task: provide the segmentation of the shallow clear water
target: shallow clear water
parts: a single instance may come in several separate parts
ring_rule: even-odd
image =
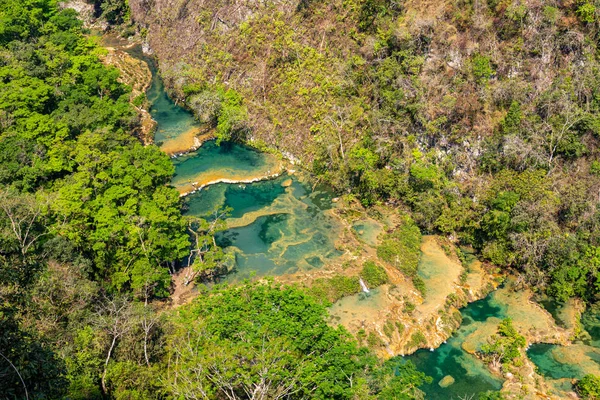
[[[532,345],[528,351],[528,356],[536,366],[540,374],[547,378],[557,380],[566,378],[566,381],[557,381],[554,386],[563,390],[571,390],[572,386],[569,382],[573,379],[580,379],[587,374],[600,374],[600,314],[596,311],[588,310],[581,316],[581,323],[587,335],[583,334],[583,341],[576,341],[573,345],[565,346],[539,343]],[[546,304],[548,311],[553,314],[559,314],[560,305]]]
[[[541,305],[544,309],[550,313],[558,326],[565,328],[567,327],[566,321],[564,320],[561,312],[563,306],[564,308],[564,303],[559,302],[553,299],[546,297],[537,300],[537,303]]]
[[[172,184],[182,193],[193,193],[185,198],[185,212],[189,215],[204,216],[219,208],[228,207],[231,211],[227,219],[230,228],[217,236],[218,243],[235,255],[235,272],[229,279],[234,280],[255,275],[276,275],[321,267],[329,259],[337,257],[340,253],[335,247],[335,240],[342,228],[338,221],[326,212],[332,208],[334,195],[330,189],[322,186],[312,188],[304,177],[288,176],[252,183],[212,183],[222,181],[247,181],[261,179],[281,172],[281,163],[272,155],[259,152],[244,145],[207,141],[197,150],[172,159],[176,169]],[[146,95],[151,104],[150,113],[158,124],[155,134],[155,143],[168,153],[178,153],[185,148],[200,130],[200,126],[191,113],[171,100],[167,94],[154,62],[142,54],[140,45],[125,50],[133,56],[147,61],[153,74],[152,84]],[[128,43],[117,38],[106,38],[105,45],[123,48]],[[199,190],[202,185],[211,184]]]
[[[227,280],[237,280],[254,276],[277,275],[319,268],[329,260],[340,256],[334,242],[344,227],[327,211],[334,207],[332,191],[325,187],[312,188],[302,176],[284,176],[275,179],[247,184],[218,183],[206,187],[185,198],[186,214],[204,216],[217,208],[227,207],[232,210],[226,221],[230,228],[217,236],[218,243],[235,256],[235,271]],[[419,369],[434,378],[433,383],[424,387],[428,399],[450,399],[501,388],[502,381],[493,376],[482,362],[462,349],[462,343],[485,323],[505,316],[505,309],[490,297],[471,304],[462,310],[463,324],[448,342],[433,352],[422,350],[406,358],[414,361]],[[237,144],[217,145],[213,142],[206,142],[199,150],[173,160],[176,170],[173,185],[187,187],[193,182],[204,182],[216,178],[235,179],[240,176],[255,176],[269,170],[273,164],[266,155]],[[146,95],[152,103],[151,113],[158,123],[155,142],[176,141],[192,129],[198,128],[197,123],[188,111],[176,105],[166,94],[161,79],[155,74],[152,86]],[[383,300],[378,288],[367,298],[362,294],[343,299],[353,309],[376,307]],[[376,243],[379,227],[359,222],[353,228],[369,244]],[[446,374],[455,378],[455,383],[445,388],[439,387],[439,382]],[[344,308],[342,303],[336,307]]]
[[[463,323],[457,331],[447,342],[433,351],[422,349],[411,355],[404,358],[415,363],[418,369],[434,379],[431,383],[422,387],[426,394],[426,399],[442,399],[447,400],[452,399],[467,398],[473,394],[476,399],[478,394],[491,390],[500,390],[503,381],[491,374],[486,365],[474,356],[463,350],[462,345],[466,338],[477,330],[481,324],[491,318],[505,318],[505,312],[504,308],[494,301],[493,294],[486,298],[472,303],[462,309]],[[453,376],[455,383],[443,389],[438,383],[447,375]]]
[[[194,184],[198,187],[221,180],[236,181],[259,179],[274,173],[276,165],[273,157],[239,144],[223,142],[219,145],[213,140],[204,143],[198,150],[173,159],[174,164],[176,168],[175,175],[172,180],[172,184],[177,188],[190,188],[184,192],[194,190],[190,185]]]
[[[153,80],[151,86],[146,93],[147,98],[151,104],[150,113],[153,119],[155,119],[158,123],[154,138],[155,143],[160,146],[163,142],[174,139],[193,128],[198,127],[198,123],[191,112],[176,104],[168,95],[165,89],[163,81],[157,73],[153,69]],[[154,64],[150,64],[152,70]]]
[[[312,191],[311,187],[294,177],[290,185],[286,187],[282,185],[290,177],[284,176],[276,179],[248,184],[224,184],[212,185],[188,197],[189,213],[201,215],[212,209],[225,206],[232,209],[230,216],[226,221],[231,228],[217,235],[217,243],[235,255],[236,274],[228,278],[235,280],[249,277],[253,274],[260,276],[291,273],[319,268],[329,260],[342,254],[335,247],[335,240],[341,229],[339,222],[325,211],[331,208],[330,195],[323,191]]]
[[[585,375],[579,366],[561,362],[559,358],[554,354],[554,350],[560,346],[541,343],[531,345],[531,346],[527,352],[528,356],[538,368],[538,372],[542,375],[553,379],[570,378],[575,378],[580,379]]]
[[[581,322],[584,328],[591,338],[587,344],[600,348],[600,310],[588,310],[582,314]]]
[[[383,226],[378,222],[374,220],[368,219],[362,219],[353,223],[352,228],[359,238],[369,245],[374,247],[378,245],[378,239],[379,235],[383,232]]]

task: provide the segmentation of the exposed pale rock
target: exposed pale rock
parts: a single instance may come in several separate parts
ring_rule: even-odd
[[[447,375],[438,382],[440,383],[438,383],[440,387],[445,388],[455,383],[455,379],[450,375]]]

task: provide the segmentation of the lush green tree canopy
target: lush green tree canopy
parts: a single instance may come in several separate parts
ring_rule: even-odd
[[[235,398],[250,398],[254,396],[272,398],[350,399],[362,393],[372,397],[380,393],[381,398],[409,399],[421,396],[418,387],[426,378],[410,364],[395,366],[379,366],[366,349],[357,347],[355,340],[342,328],[332,328],[325,323],[326,311],[324,307],[298,289],[277,287],[269,283],[256,283],[213,291],[210,296],[199,297],[189,306],[179,311],[174,323],[177,327],[168,339],[169,373],[167,387],[176,397],[218,398],[228,396]]]

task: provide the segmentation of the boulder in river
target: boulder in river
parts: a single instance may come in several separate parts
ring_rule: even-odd
[[[440,387],[445,388],[455,383],[455,379],[450,375],[447,375],[441,379],[438,384],[439,384]]]

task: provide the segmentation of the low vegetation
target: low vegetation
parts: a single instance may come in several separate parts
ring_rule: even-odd
[[[362,270],[360,276],[364,281],[369,288],[374,288],[384,284],[388,282],[389,278],[384,268],[378,265],[372,261],[367,261],[364,265]]]
[[[190,255],[190,279],[212,277],[222,269],[227,256],[214,244],[213,235],[223,228],[220,214],[206,220],[182,217],[178,192],[168,186],[174,170],[169,158],[154,146],[143,147],[132,134],[139,122],[129,101],[131,89],[118,82],[119,72],[102,64],[99,57],[103,51],[88,38],[73,10],[59,10],[53,0],[7,0],[0,4],[0,393],[7,398],[129,399],[250,397],[249,392],[268,398],[284,395],[288,398],[392,398],[390,393],[402,393],[399,398],[423,397],[418,387],[426,378],[409,363],[401,371],[377,360],[367,349],[361,348],[345,330],[327,326],[325,308],[301,290],[266,284],[251,284],[202,292],[194,303],[173,312],[160,300],[170,296],[172,266]],[[217,117],[222,135],[234,135],[242,110],[240,97],[225,91],[225,103]],[[358,277],[333,280],[334,296],[359,290]],[[118,21],[124,17],[122,1],[101,2],[104,17]],[[380,269],[370,265],[365,270],[370,279],[383,280]]]
[[[337,275],[330,278],[319,278],[315,280],[307,290],[315,297],[325,303],[332,303],[346,296],[358,293],[362,290],[359,283],[359,278],[356,276],[349,277],[344,275]]]
[[[588,374],[578,381],[575,386],[577,392],[581,397],[582,399],[589,400],[595,400],[600,399],[600,377],[593,375]]]
[[[518,333],[514,327],[510,318],[506,318],[498,326],[497,333],[489,338],[488,342],[481,347],[481,353],[484,359],[496,367],[502,366],[505,369],[511,366],[522,366],[522,352],[526,345],[525,337]]]
[[[598,291],[596,253],[600,243],[598,225],[599,213],[594,203],[600,184],[598,171],[599,103],[596,95],[600,88],[597,35],[600,27],[600,5],[593,1],[549,2],[445,0],[441,2],[341,1],[223,5],[215,1],[192,0],[177,7],[160,7],[166,0],[156,0],[153,7],[140,0],[130,0],[132,18],[139,23],[160,60],[165,75],[181,101],[193,108],[216,92],[234,90],[243,100],[244,118],[236,118],[246,137],[292,154],[341,192],[352,192],[366,206],[382,202],[409,210],[413,220],[423,232],[443,234],[473,248],[485,259],[505,269],[521,272],[532,286],[562,301],[575,296],[594,302]],[[397,249],[389,236],[380,250],[382,256],[396,263]],[[400,260],[409,274],[414,269],[412,260]]]

